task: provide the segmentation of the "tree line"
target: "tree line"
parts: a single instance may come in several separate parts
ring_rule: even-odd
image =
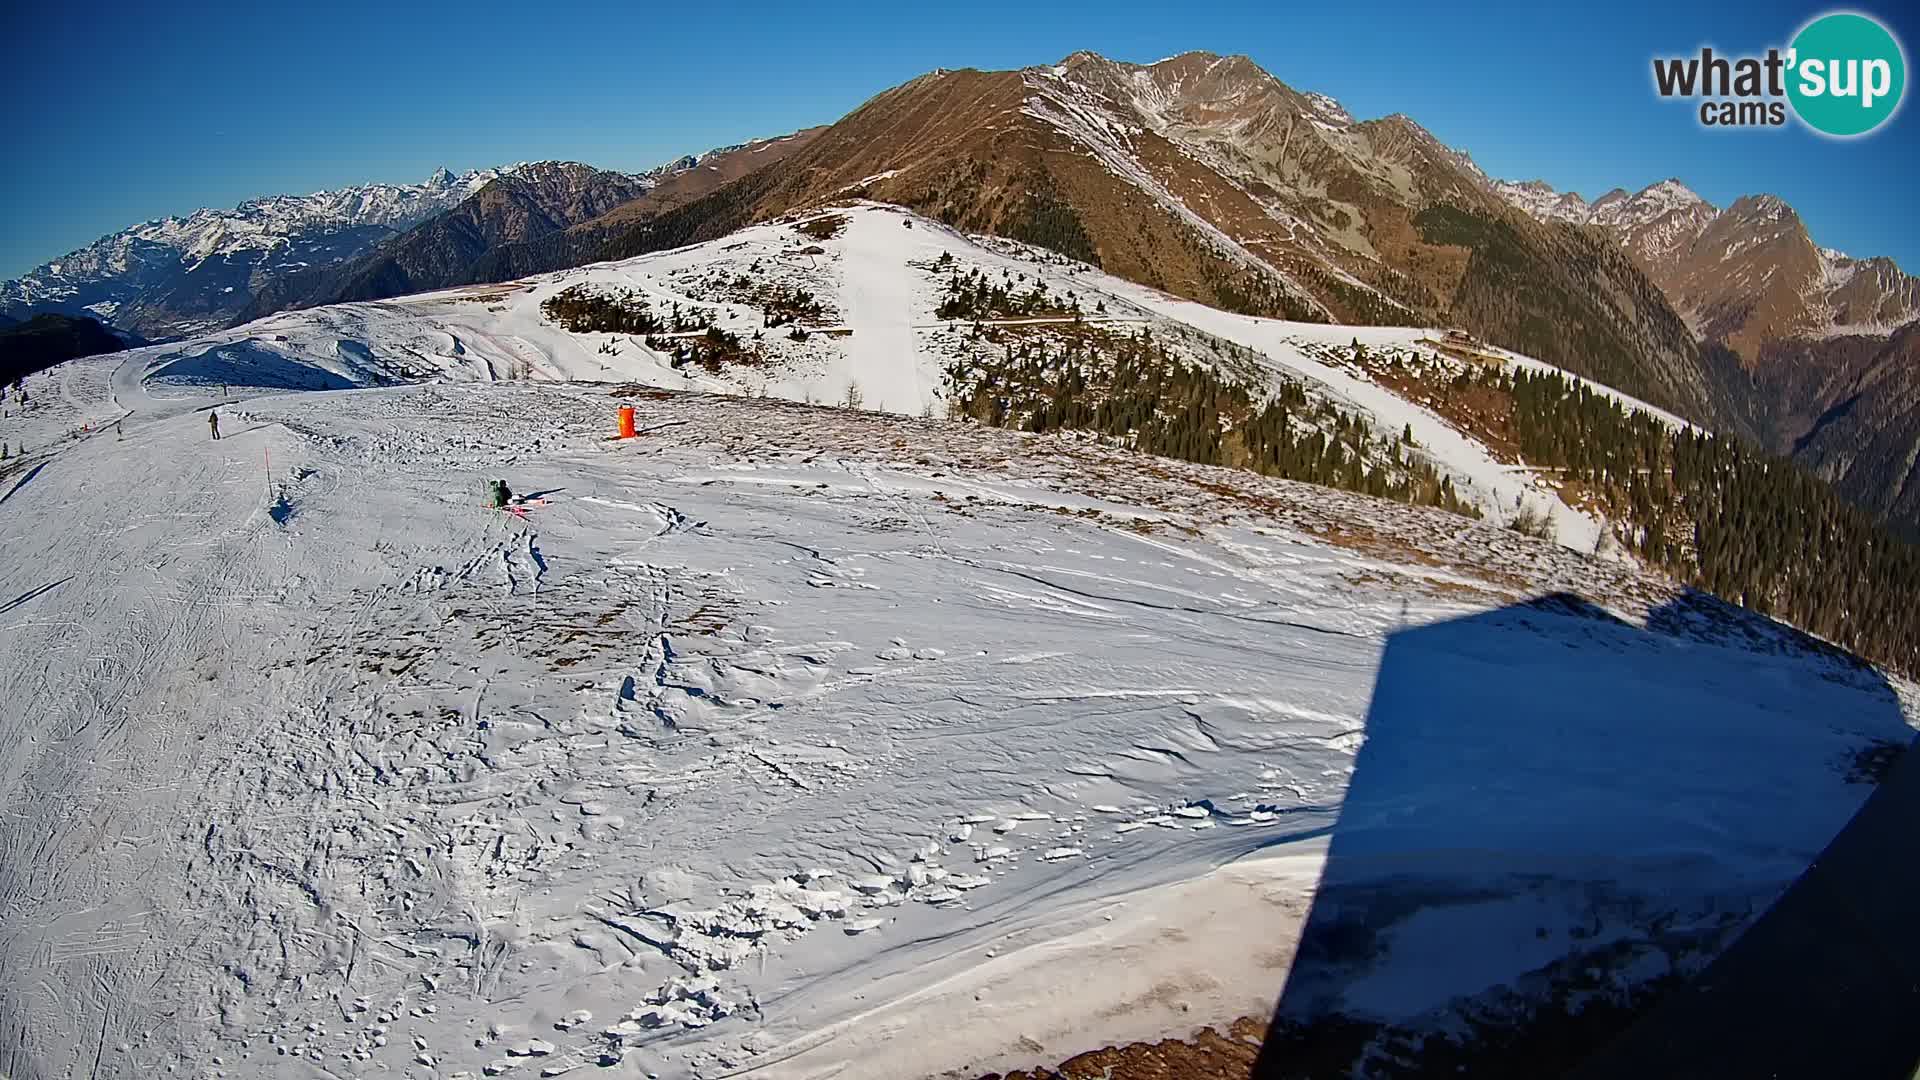
[[[1050,292],[1047,284],[1036,276],[1031,286],[1023,289],[1025,274],[1016,281],[1010,271],[1004,271],[1000,279],[994,279],[976,268],[963,274],[956,270],[948,276],[943,295],[935,310],[936,317],[944,320],[1079,316],[1083,313],[1073,293],[1063,295]],[[951,263],[950,253],[942,253],[939,267]]]
[[[1801,467],[1730,437],[1691,427],[1676,428],[1560,372],[1486,370],[1458,375],[1440,392],[1454,395],[1479,388],[1510,396],[1510,435],[1527,464],[1565,469],[1560,481],[1586,496],[1617,525],[1617,535],[1642,559],[1682,581],[1750,609],[1781,619],[1902,672],[1920,674],[1920,549],[1902,540]]]
[[[540,309],[550,321],[573,333],[615,333],[635,335],[649,335],[681,332],[687,329],[700,329],[703,324],[689,327],[678,306],[667,316],[657,315],[643,297],[633,292],[612,294],[584,285],[573,285],[543,300]]]
[[[1363,418],[1310,399],[1299,383],[1283,383],[1271,397],[1257,397],[1244,385],[1174,354],[1146,328],[1130,334],[1088,331],[1054,345],[1044,340],[1005,344],[1003,357],[955,362],[948,370],[950,412],[991,426],[1041,432],[1082,429],[1113,438],[1144,452],[1204,464],[1228,466],[1478,517],[1478,510],[1457,495],[1452,482],[1419,453],[1406,432],[1383,439]]]

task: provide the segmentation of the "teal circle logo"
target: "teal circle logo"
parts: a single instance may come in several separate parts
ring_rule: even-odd
[[[1905,57],[1899,43],[1883,25],[1868,16],[1852,13],[1837,13],[1820,16],[1802,29],[1791,43],[1788,97],[1797,115],[1810,127],[1827,135],[1845,137],[1861,135],[1876,129],[1893,115],[1903,97],[1905,78]]]

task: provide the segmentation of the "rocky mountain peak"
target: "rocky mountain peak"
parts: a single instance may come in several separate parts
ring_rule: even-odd
[[[1793,207],[1777,196],[1763,193],[1739,197],[1726,209],[1725,214],[1730,221],[1741,221],[1756,227],[1772,227],[1778,229],[1790,229],[1800,226],[1800,219]]]
[[[1648,186],[1639,193],[1639,197],[1661,199],[1676,203],[1693,203],[1706,204],[1705,200],[1676,177],[1671,177]]]
[[[1078,50],[1061,59],[1055,67],[1071,70],[1093,64],[1102,64],[1113,63],[1105,57],[1090,50]]]
[[[684,155],[662,164],[641,174],[647,178],[657,179],[696,168],[700,163],[700,158],[693,155]]]

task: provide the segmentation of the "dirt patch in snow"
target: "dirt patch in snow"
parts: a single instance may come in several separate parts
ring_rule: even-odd
[[[1266,1029],[1265,1020],[1245,1016],[1229,1025],[1224,1033],[1212,1027],[1203,1028],[1187,1040],[1169,1039],[1154,1043],[1135,1043],[1120,1047],[1110,1047],[1075,1056],[1054,1069],[1021,1070],[1005,1074],[989,1074],[980,1080],[1151,1080],[1242,1080],[1249,1076]]]

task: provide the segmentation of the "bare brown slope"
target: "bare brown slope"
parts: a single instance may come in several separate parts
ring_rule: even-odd
[[[522,175],[492,181],[453,209],[414,228],[348,268],[348,274],[326,300],[370,300],[469,282],[473,264],[496,248],[533,242],[562,232],[642,196],[648,188],[641,179],[573,163],[544,163],[527,167]]]
[[[646,193],[576,227],[579,232],[608,232],[630,226],[638,221],[692,202],[760,168],[779,163],[807,146],[812,139],[827,129],[822,125],[775,138],[759,140],[710,152],[692,161],[689,166],[667,173]]]
[[[1632,194],[1617,188],[1587,207],[1571,192],[1556,199],[1552,188],[1539,182],[1498,185],[1496,190],[1536,217],[1577,221],[1598,228],[1627,251],[1707,340],[1730,348],[1749,368],[1761,362],[1768,347],[1781,342],[1848,336],[1884,337],[1920,316],[1920,282],[1885,257],[1858,259],[1818,246],[1795,209],[1774,195],[1748,195],[1719,210],[1672,177]]]
[[[602,253],[612,239],[650,220],[707,197],[747,175],[770,170],[805,148],[824,128],[810,128],[788,135],[715,150],[696,158],[687,158],[653,174],[657,180],[648,191],[586,220],[578,220],[562,232],[497,246],[465,267],[460,284],[504,281],[585,264],[605,257]]]
[[[1888,520],[1910,538],[1920,539],[1920,322],[1914,322],[1886,339],[1865,337],[1774,343],[1761,360],[1769,369],[1817,372],[1829,383],[1807,399],[1828,402],[1823,411],[1806,424],[1791,448],[1795,459],[1824,478],[1845,497]]]
[[[1817,246],[1795,209],[1772,195],[1747,196],[1718,212],[1672,179],[1632,196],[1616,192],[1595,204],[1595,222],[1637,260],[1709,345],[1742,418],[1739,427],[1774,452],[1792,455],[1853,501],[1911,535],[1920,535],[1920,404],[1920,282],[1887,258],[1855,259]]]
[[[1149,194],[1090,158],[1088,148],[1025,112],[1028,90],[1022,72],[939,71],[884,92],[856,109],[780,167],[778,177],[749,177],[750,191],[715,193],[709,207],[686,207],[716,223],[703,231],[675,222],[640,228],[608,249],[615,257],[718,234],[741,224],[850,197],[865,197],[906,206],[965,230],[998,234],[1046,246],[1128,277],[1220,306],[1304,317],[1316,313],[1309,302],[1272,273],[1237,262],[1207,244],[1195,225],[1166,212]],[[1244,197],[1215,175],[1193,168],[1165,138],[1142,132],[1131,159],[1193,200],[1244,201]]]
[[[1817,251],[1796,213],[1776,198],[1762,196],[1742,198],[1714,218],[1684,255],[1660,271],[1661,284],[1682,310],[1693,312],[1703,337],[1724,342],[1750,361],[1757,358],[1764,344],[1816,331],[1808,297],[1817,295],[1822,266]]]
[[[1087,148],[1025,111],[1029,92],[1022,72],[937,72],[880,95],[831,128],[791,169],[792,180],[762,206],[774,212],[855,193],[911,207],[962,229],[1003,235],[1053,248],[1123,276],[1224,307],[1248,306],[1242,293],[1261,278],[1206,247],[1193,228],[1166,213],[1151,196],[1090,157]],[[1235,201],[1239,194],[1202,169],[1188,168],[1165,138],[1143,131],[1133,146],[1133,159],[1152,177],[1186,199]],[[1304,305],[1289,314],[1308,314]]]

